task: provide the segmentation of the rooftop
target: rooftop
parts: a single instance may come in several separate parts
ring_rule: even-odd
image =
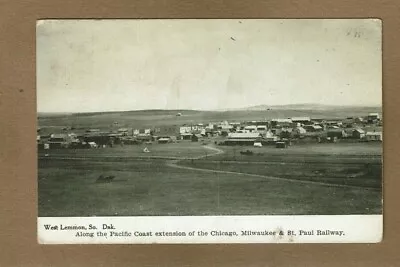
[[[230,133],[228,136],[229,139],[246,139],[257,138],[261,136],[261,134],[259,133]]]
[[[328,133],[335,132],[342,132],[345,130],[338,128],[330,128],[329,130],[328,128]]]
[[[360,133],[365,133],[365,131],[361,129],[357,129],[353,130],[356,131]]]
[[[257,129],[257,126],[255,125],[248,125],[250,126],[246,126],[245,129]]]
[[[61,138],[66,138],[69,136],[66,134],[51,134],[50,138],[58,138],[56,139]]]
[[[309,117],[292,117],[291,120],[294,121],[311,121],[311,118]]]
[[[378,131],[380,132],[368,132],[365,134],[369,136],[378,135],[382,135],[382,132]]]
[[[240,142],[251,141],[253,142],[257,140],[254,138],[245,139],[243,138],[230,138],[226,141],[236,142]]]

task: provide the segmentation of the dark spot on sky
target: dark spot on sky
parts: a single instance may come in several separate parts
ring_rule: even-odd
[[[231,40],[235,41],[237,40],[233,37],[230,37]]]
[[[22,89],[19,90],[20,94],[21,93],[25,91]]]
[[[317,62],[320,62],[319,58],[318,60],[317,58]]]
[[[240,24],[242,24],[242,21],[239,21]]]

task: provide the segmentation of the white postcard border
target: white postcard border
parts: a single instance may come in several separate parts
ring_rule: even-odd
[[[43,244],[172,244],[184,243],[188,244],[205,243],[377,243],[382,240],[383,228],[383,215],[297,215],[295,216],[150,216],[128,217],[38,217],[38,243]],[[254,233],[244,235],[243,231],[249,231]]]

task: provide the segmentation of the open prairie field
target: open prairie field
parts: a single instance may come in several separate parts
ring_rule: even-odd
[[[58,157],[93,160],[97,159],[98,160],[128,159],[147,158],[190,158],[204,156],[211,153],[208,149],[205,149],[199,144],[186,141],[186,142],[163,144],[157,144],[125,145],[124,146],[116,145],[113,147],[90,149],[53,149],[47,152],[50,155],[49,160]],[[39,153],[39,157],[43,157],[45,153],[42,149]],[[143,150],[147,147],[150,152],[144,154]]]
[[[376,190],[381,190],[382,184],[382,150],[381,143],[345,143],[343,144],[305,144],[296,146],[292,146],[286,149],[278,149],[274,147],[264,147],[260,148],[248,147],[222,147],[223,153],[210,157],[197,160],[185,160],[180,162],[181,165],[196,168],[210,169],[218,171],[234,172],[268,176],[292,180],[307,181],[324,184],[325,183],[339,186],[360,187]],[[250,150],[254,152],[254,155],[241,155],[239,151]]]
[[[333,144],[335,148],[324,145],[318,147],[292,147],[284,151],[270,147],[261,148],[265,155],[232,159],[234,152],[232,147],[220,147],[212,148],[188,141],[175,144],[148,146],[152,154],[144,157],[141,146],[127,146],[104,149],[51,151],[48,157],[39,154],[39,216],[114,216],[175,215],[238,215],[253,214],[277,215],[304,214],[381,214],[381,165],[379,161],[381,150],[379,144],[362,146],[351,149],[347,145]],[[100,175],[111,175],[116,177],[111,183],[101,183],[95,182]],[[371,156],[370,150],[374,150],[377,156]],[[361,168],[370,163],[369,169]]]

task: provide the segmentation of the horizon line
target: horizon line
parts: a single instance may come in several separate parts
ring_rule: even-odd
[[[137,109],[125,110],[117,110],[81,111],[76,112],[72,111],[38,111],[37,109],[37,114],[43,113],[52,114],[74,114],[103,113],[124,112],[147,111],[202,111],[216,112],[237,111],[242,111],[246,109],[261,107],[265,106],[265,108],[272,107],[276,107],[305,106],[309,105],[310,106],[336,107],[341,107],[345,108],[349,107],[360,108],[366,107],[377,108],[382,108],[382,105],[371,104],[369,105],[354,105],[348,104],[350,105],[327,104],[306,103],[297,103],[293,104],[271,105],[263,104],[248,106],[233,108],[211,109],[198,109],[180,108],[176,109],[162,108]],[[312,110],[312,107],[309,108]]]

